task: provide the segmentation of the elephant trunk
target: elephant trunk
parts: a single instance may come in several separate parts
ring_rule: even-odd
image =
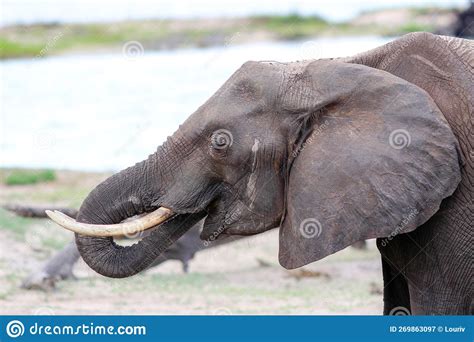
[[[76,234],[76,241],[79,252],[86,263],[99,274],[114,278],[121,278],[131,276],[149,267],[161,253],[167,249],[191,227],[204,217],[204,213],[177,215],[161,225],[150,234],[134,245],[125,247],[116,244],[112,237],[95,237]],[[153,204],[159,194],[159,181],[155,167],[157,156],[153,155],[146,160],[120,172],[112,176],[99,185],[90,193],[81,206],[77,218],[78,222],[93,224],[113,224],[118,223],[130,217],[157,209]]]
[[[163,224],[157,229],[134,245],[125,247],[118,245],[114,242],[112,237],[89,237],[76,234],[76,242],[79,252],[86,263],[96,272],[104,276],[114,278],[125,278],[136,274],[150,267],[156,259],[185,233],[191,227],[201,220],[205,216],[202,212],[195,214],[187,214],[179,215],[167,222]]]

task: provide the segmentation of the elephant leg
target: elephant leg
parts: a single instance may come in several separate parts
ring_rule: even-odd
[[[384,315],[401,314],[407,314],[411,312],[410,299],[408,284],[406,279],[401,272],[400,272],[382,255],[382,267],[384,286],[383,294],[384,304]]]
[[[459,205],[461,199],[454,196],[453,200],[442,206],[441,210],[422,226],[407,235],[416,245],[416,254],[406,268],[407,278],[409,282],[411,305],[414,314],[433,315],[472,315],[474,311],[474,287],[472,281],[473,274],[472,267],[472,222],[474,222],[474,211],[472,205]]]
[[[67,279],[75,279],[73,272],[73,267],[79,259],[80,255],[77,249],[75,242],[71,241],[66,247],[57,253],[43,265],[40,269],[33,272],[24,279],[22,283],[22,288],[29,289],[36,289],[49,290],[55,287],[55,281]]]
[[[468,270],[464,270],[460,267],[451,272],[459,274],[456,278],[452,277],[450,273],[438,267],[433,263],[427,264],[423,261],[431,270],[429,273],[425,273],[421,278],[413,274],[413,270],[416,266],[420,266],[421,262],[415,260],[409,274],[410,278],[409,283],[410,301],[413,315],[474,315],[474,302],[472,280],[472,275]],[[448,259],[453,257],[453,255],[445,255],[443,259]],[[472,285],[458,285],[455,283],[470,284]]]
[[[472,283],[472,225],[474,212],[471,207],[454,207],[452,203],[445,203],[437,213],[425,223],[412,232],[395,236],[391,239],[377,239],[377,245],[384,259],[389,266],[401,272],[408,285],[409,299],[409,307],[413,315],[468,315],[474,313],[474,288]],[[386,272],[384,267],[384,278]]]
[[[442,253],[435,254],[430,246],[425,246],[426,253],[422,253],[413,260],[407,268],[407,272],[412,313],[418,315],[474,315],[474,294],[472,282],[472,258],[469,262],[464,254],[463,256],[461,251],[454,250],[450,253]],[[424,273],[416,272],[422,269],[426,269]]]

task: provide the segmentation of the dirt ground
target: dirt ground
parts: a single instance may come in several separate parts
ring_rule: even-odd
[[[105,278],[96,274],[81,261],[74,270],[78,279],[59,282],[55,291],[48,292],[20,289],[21,280],[71,239],[70,235],[46,220],[19,218],[1,209],[0,214],[0,314],[188,314],[382,314],[382,280],[380,260],[374,241],[369,241],[367,250],[346,249],[315,263],[291,272],[284,269],[278,264],[278,230],[199,252],[190,264],[190,273],[184,275],[179,262],[171,261],[137,276],[120,280]],[[71,193],[77,194],[75,202],[84,194],[105,175],[61,173],[56,182],[23,187],[17,186],[12,187],[0,186],[0,200],[3,205],[7,202],[24,203],[28,200],[34,203],[51,203],[70,204]]]

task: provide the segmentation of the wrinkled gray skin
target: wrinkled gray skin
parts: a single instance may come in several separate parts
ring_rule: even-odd
[[[382,238],[376,241],[382,256],[384,283],[384,313],[388,314],[394,307],[401,306],[411,309],[414,314],[474,314],[473,267],[474,186],[474,41],[438,36],[427,33],[416,33],[407,35],[395,42],[345,60],[351,63],[358,63],[385,70],[422,88],[429,93],[444,115],[460,145],[461,181],[453,196],[443,201],[441,208],[432,218],[413,232],[396,236],[387,245]]]
[[[68,279],[76,279],[72,270],[81,256],[74,241],[73,241],[54,255],[39,269],[34,271],[23,280],[21,287],[27,289],[33,289],[50,290],[54,288],[57,281]],[[177,241],[154,261],[150,267],[155,267],[169,260],[179,260],[182,264],[183,273],[187,273],[189,269],[189,261],[193,259],[196,253],[204,249],[211,248],[240,239],[240,237],[231,237],[214,241],[206,245],[199,237],[203,222],[201,221],[191,228]],[[54,207],[42,207],[15,205],[4,205],[3,208],[23,217],[42,218],[48,218],[44,210],[58,210],[74,218],[77,216],[78,211],[72,208]],[[356,248],[364,248],[365,245],[363,240],[362,244],[358,244]],[[152,232],[148,231],[141,235],[145,236]]]
[[[252,235],[280,226],[280,263],[287,268],[299,267],[324,257],[362,239],[378,238],[383,260],[385,314],[402,305],[414,314],[468,314],[473,312],[472,292],[473,162],[473,42],[416,32],[382,47],[351,58],[290,63],[266,62],[247,62],[161,146],[147,159],[109,178],[92,191],[81,206],[77,221],[98,224],[118,223],[131,216],[151,211],[161,206],[172,209],[177,215],[134,246],[120,247],[110,238],[75,236],[78,249],[85,262],[97,272],[110,277],[129,277],[149,267],[157,257],[199,220],[206,218],[200,238],[209,241],[227,235]],[[408,135],[406,145],[400,139],[399,134]]]
[[[76,244],[74,240],[61,250],[55,254],[38,269],[29,274],[22,282],[21,287],[27,289],[36,289],[49,290],[54,289],[57,281],[69,279],[76,279],[73,269],[80,257]],[[158,257],[149,268],[160,265],[169,260],[176,260],[182,262],[182,268],[184,273],[188,273],[189,267],[189,261],[193,259],[196,253],[204,249],[215,247],[227,243],[235,241],[241,238],[237,236],[230,236],[225,239],[216,240],[205,245],[200,238],[200,233],[204,222],[201,221],[191,228],[169,248]],[[18,215],[23,217],[40,218],[48,218],[44,210],[57,210],[62,212],[75,219],[79,211],[77,209],[61,207],[44,207],[17,205],[2,205],[3,208]],[[363,250],[367,249],[366,241],[358,241],[351,246],[357,249]],[[141,233],[141,237],[147,236],[151,231]]]

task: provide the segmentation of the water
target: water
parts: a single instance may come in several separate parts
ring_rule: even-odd
[[[179,18],[241,17],[250,15],[298,13],[304,15],[320,15],[332,21],[338,21],[350,19],[362,11],[385,8],[416,6],[437,6],[442,7],[467,6],[468,0],[388,0],[384,1],[374,0],[336,0],[326,1],[304,0],[228,0],[224,1],[208,0],[69,0],[2,0],[1,5],[0,25],[8,25],[21,23],[50,22],[93,22],[153,18]]]
[[[1,112],[0,159],[2,166],[43,167],[84,170],[119,170],[145,158],[151,153],[195,110],[241,65],[248,60],[275,60],[283,61],[351,55],[387,43],[388,39],[373,37],[354,38],[328,38],[307,42],[251,44],[216,48],[179,50],[162,52],[147,52],[141,57],[131,59],[121,54],[72,56],[4,61],[0,63],[1,81]]]

